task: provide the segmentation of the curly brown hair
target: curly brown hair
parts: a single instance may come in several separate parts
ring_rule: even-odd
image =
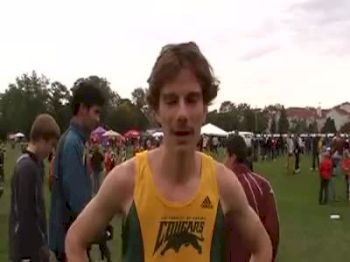
[[[148,80],[149,88],[147,94],[147,101],[149,105],[153,110],[158,110],[160,91],[163,86],[176,78],[182,69],[190,69],[194,74],[198,80],[201,86],[204,104],[209,105],[216,96],[219,88],[219,82],[214,75],[212,68],[207,60],[201,52],[196,43],[192,42],[187,43],[173,44],[164,46],[161,51],[154,65],[150,76]]]

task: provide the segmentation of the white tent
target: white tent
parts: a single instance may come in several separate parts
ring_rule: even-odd
[[[118,137],[122,136],[122,135],[115,131],[111,130],[107,131],[101,136],[108,137]]]
[[[227,136],[228,134],[227,132],[214,125],[210,123],[206,124],[207,125],[202,126],[201,130],[201,134],[217,136]]]
[[[16,138],[23,138],[26,136],[22,133],[17,133],[13,136]]]
[[[160,131],[156,131],[158,132],[155,132],[151,135],[154,137],[163,137],[164,135],[164,133]]]

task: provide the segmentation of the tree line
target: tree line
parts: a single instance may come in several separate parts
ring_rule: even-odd
[[[72,97],[72,90],[77,86],[80,81],[92,81],[101,88],[107,98],[107,102],[102,112],[101,119],[105,128],[112,129],[118,132],[123,133],[130,129],[144,130],[148,128],[154,128],[158,125],[153,119],[150,109],[147,107],[146,98],[147,89],[140,87],[134,89],[131,94],[131,99],[123,98],[115,91],[111,89],[110,82],[105,78],[97,76],[90,76],[86,78],[79,78],[70,89],[59,81],[51,81],[44,75],[39,75],[34,71],[29,74],[23,74],[15,79],[14,83],[9,84],[8,88],[2,93],[0,93],[0,138],[4,139],[9,133],[22,132],[27,135],[29,134],[31,125],[35,117],[40,113],[49,113],[55,118],[62,130],[64,130],[68,127],[71,114],[70,102]],[[207,121],[214,124],[227,131],[240,130],[262,133],[269,132],[273,133],[302,132],[314,133],[319,131],[324,132],[336,132],[334,120],[328,118],[322,130],[317,130],[317,123],[308,123],[304,120],[293,120],[292,123],[288,122],[286,111],[283,105],[269,105],[262,109],[253,108],[248,104],[245,103],[235,104],[229,101],[224,101],[218,110],[210,111],[207,116]],[[350,132],[350,122],[344,127]],[[278,112],[279,120],[275,119]]]

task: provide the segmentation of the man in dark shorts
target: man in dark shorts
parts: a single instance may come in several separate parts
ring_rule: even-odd
[[[226,146],[226,159],[225,163],[227,167],[231,169],[237,177],[243,188],[250,205],[259,217],[271,239],[273,251],[273,259],[275,259],[277,252],[279,241],[279,222],[273,191],[269,182],[261,176],[253,172],[246,166],[245,161],[247,154],[247,147],[243,138],[237,135],[229,137]],[[240,238],[237,231],[231,221],[227,220],[226,222],[226,226],[229,232],[228,252],[226,258],[226,262],[246,262],[250,261],[251,254],[247,249]]]

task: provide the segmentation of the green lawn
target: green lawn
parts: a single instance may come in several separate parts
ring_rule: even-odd
[[[337,182],[337,186],[340,202],[326,206],[319,206],[317,201],[319,184],[318,175],[309,170],[310,164],[309,158],[304,157],[302,160],[302,170],[301,174],[294,176],[286,174],[285,167],[285,162],[282,158],[274,162],[264,162],[254,165],[257,171],[269,178],[273,186],[277,200],[281,229],[281,238],[279,250],[278,261],[327,261],[338,262],[349,261],[350,253],[349,245],[350,241],[350,211],[348,205],[345,201],[345,194],[344,190],[343,179],[339,177]],[[10,177],[15,159],[19,152],[8,148],[6,154],[5,170],[6,180],[6,190],[0,201],[0,261],[7,261],[7,248],[8,216],[10,195],[9,186]],[[120,223],[114,220],[115,232],[115,238],[113,242],[108,245],[112,248],[113,256],[113,261],[120,261]],[[340,214],[341,220],[332,220],[328,217],[334,213]],[[46,188],[47,201],[49,199],[49,193]]]

